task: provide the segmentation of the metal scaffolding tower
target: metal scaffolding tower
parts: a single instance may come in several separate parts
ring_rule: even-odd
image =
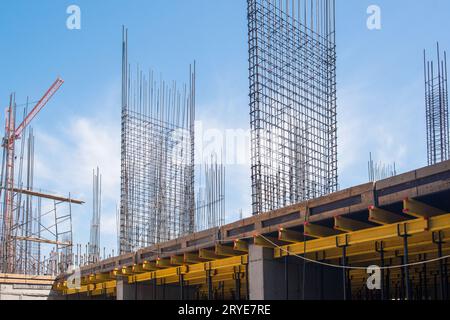
[[[34,189],[34,164],[35,137],[29,124],[42,109],[63,83],[63,80],[58,78],[30,112],[28,98],[23,111],[23,119],[20,125],[16,126],[17,105],[15,101],[15,94],[11,95],[10,102],[7,112],[5,131],[5,136],[3,140],[3,158],[1,170],[0,187],[1,209],[3,214],[0,218],[0,272],[34,275],[50,274],[55,275],[65,271],[72,263],[72,224],[71,205],[84,203],[69,197],[63,197]],[[20,146],[16,148],[20,140]]]
[[[100,233],[101,211],[101,188],[102,178],[100,174],[99,168],[97,166],[97,170],[93,172],[93,212],[92,216],[90,232],[89,253],[89,259],[90,263],[97,263],[100,259]]]
[[[250,109],[252,136],[252,197],[253,213],[257,214],[276,209],[333,192],[338,189],[337,163],[336,62],[335,29],[335,0],[248,0],[249,57]]]
[[[443,53],[443,60],[440,50],[438,42],[437,47],[437,64],[432,61],[427,61],[425,50],[424,53],[425,94],[426,106],[428,164],[431,165],[450,159],[449,128],[448,97],[447,70],[447,65],[446,52]]]
[[[152,72],[145,73],[137,67],[133,73],[128,63],[128,38],[127,31],[124,27],[123,36],[123,77],[122,100],[122,143],[121,176],[120,239],[120,252],[124,253],[176,238],[194,231],[195,206],[194,191],[194,130],[195,108],[195,66],[191,68],[189,84],[179,88],[174,81],[170,85],[162,80],[156,80]]]

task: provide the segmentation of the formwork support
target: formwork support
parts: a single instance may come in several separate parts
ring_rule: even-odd
[[[398,232],[398,236],[402,238],[403,240],[403,251],[404,249],[403,258],[403,264],[404,266],[402,270],[403,270],[404,280],[404,289],[405,287],[404,295],[407,301],[412,299],[412,295],[410,277],[408,263],[409,265],[408,239],[410,236],[407,229],[407,224],[398,224],[397,227]],[[402,232],[401,227],[403,227],[403,231]]]
[[[437,246],[438,255],[439,261],[439,266],[440,288],[440,296],[442,300],[446,300],[447,298],[447,281],[446,277],[445,272],[444,260],[442,259],[443,255],[442,250],[442,246],[444,242],[442,238],[442,233],[440,230],[439,232],[433,233],[433,241]],[[437,240],[436,238],[437,235]]]
[[[289,300],[289,266],[288,262],[289,256],[286,256],[284,259],[284,263],[285,271],[284,269],[285,277],[285,287],[286,293],[285,291],[286,300]]]
[[[342,251],[342,255],[341,262],[342,270],[343,292],[343,297],[345,301],[350,300],[351,294],[350,289],[351,291],[351,286],[349,274],[349,270],[347,269],[348,265],[347,251],[348,245],[348,240],[349,239],[345,238],[345,242],[346,243],[342,244],[339,243],[337,237],[336,240],[336,247],[341,249]]]
[[[429,299],[429,295],[428,288],[429,288],[428,279],[427,265],[425,262],[422,267],[422,271],[423,277],[422,276],[423,284],[423,297],[427,300]],[[427,261],[427,254],[424,254],[423,257],[423,261]]]
[[[238,271],[235,275],[235,290],[236,300],[241,300],[241,273],[239,272]]]
[[[214,299],[213,295],[213,291],[212,274],[212,270],[207,270],[206,273],[207,280],[208,292],[208,300],[212,300]]]
[[[185,298],[185,286],[184,275],[182,274],[180,274],[179,277],[180,296],[180,300],[183,301]]]
[[[380,257],[381,278],[381,293],[380,298],[383,302],[386,298],[385,296],[386,294],[385,290],[386,292],[385,281],[386,281],[385,276],[385,269],[384,271],[385,263],[385,254],[384,243],[382,242],[376,242],[376,251],[379,253]]]

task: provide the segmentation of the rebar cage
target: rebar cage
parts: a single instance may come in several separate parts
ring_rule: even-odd
[[[137,67],[135,73],[129,68],[127,49],[127,33],[124,29],[123,55],[122,145],[120,235],[120,253],[132,252],[140,248],[177,238],[194,231],[195,202],[194,195],[194,130],[195,108],[195,65],[190,71],[189,85],[185,85],[180,91],[175,82],[168,84],[162,80],[157,81],[151,71],[145,74]]]
[[[447,66],[446,52],[444,50],[443,59],[440,53],[439,44],[437,44],[437,63],[426,60],[426,53],[424,52],[425,91],[426,109],[427,142],[428,164],[431,165],[450,159],[449,121],[448,104]]]
[[[252,199],[253,213],[258,214],[333,192],[338,189],[337,158],[336,48],[335,43],[335,0],[248,0],[250,107],[252,138]]]

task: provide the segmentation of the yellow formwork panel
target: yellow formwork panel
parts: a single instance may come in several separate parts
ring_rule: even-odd
[[[172,277],[177,277],[182,274],[188,277],[193,274],[203,274],[203,277],[206,277],[206,271],[211,270],[216,270],[228,268],[231,268],[248,264],[248,255],[241,256],[235,256],[228,258],[212,261],[200,263],[192,265],[187,265],[154,271],[131,276],[127,277],[130,283],[147,281],[155,279],[166,279]]]
[[[327,237],[294,244],[285,245],[280,248],[274,248],[274,257],[279,258],[290,254],[305,254],[336,249],[345,245],[349,246],[349,252],[352,246],[364,244],[373,244],[378,241],[382,241],[397,238],[406,232],[409,235],[416,235],[421,233],[438,231],[450,229],[450,214],[433,217],[427,219],[421,218],[394,224],[381,226],[363,230],[341,234],[341,235]]]

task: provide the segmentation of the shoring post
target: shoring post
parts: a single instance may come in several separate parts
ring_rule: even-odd
[[[152,280],[153,286],[153,299],[156,300],[157,300],[157,280],[156,278]]]
[[[391,271],[389,268],[386,273],[386,278],[385,282],[386,286],[386,291],[385,295],[387,298],[389,300],[391,296]],[[392,265],[392,259],[389,259],[389,265]]]
[[[183,301],[185,297],[184,288],[185,283],[184,282],[184,275],[182,274],[180,274],[179,277],[180,296],[180,300]]]
[[[319,266],[320,270],[320,297],[323,302],[325,296],[324,291],[324,265],[321,265]],[[322,262],[325,262],[325,260],[322,260]]]
[[[246,274],[245,272],[246,286],[246,300],[249,301],[250,299],[249,281],[249,269],[248,269],[249,267],[247,263],[245,266]]]
[[[343,275],[343,287],[344,299],[345,301],[350,299],[351,293],[348,291],[351,290],[351,283],[349,277],[349,273],[346,267],[347,267],[347,256],[348,238],[346,234],[345,236],[345,244],[343,245],[342,246],[339,242],[339,237],[336,237],[336,247],[342,249],[342,263],[343,271],[342,269]]]
[[[200,288],[198,285],[196,288],[196,294],[195,292],[196,296],[196,300],[199,301],[200,299]]]
[[[438,298],[438,282],[437,277],[438,279],[438,274],[437,272],[433,274],[434,290],[434,299],[437,300]]]
[[[166,287],[166,283],[165,279],[162,279],[162,300],[165,300],[166,299],[165,295],[166,297],[165,293],[166,293],[165,291]]]
[[[404,248],[403,261],[404,278],[405,290],[405,296],[406,300],[411,300],[411,292],[410,281],[409,270],[408,266],[409,262],[408,239],[410,236],[407,232],[407,225],[405,224],[400,225],[400,223],[397,227],[398,236],[402,238],[403,238],[403,244]],[[403,234],[401,231],[401,226],[403,226]]]
[[[221,298],[224,302],[225,298],[225,283],[223,282],[220,283],[221,287]]]
[[[446,297],[448,300],[448,294],[449,296],[448,290],[448,286],[449,288],[448,283],[448,262],[447,260],[449,259],[445,259],[445,284],[446,288],[447,288],[445,292],[446,292]]]
[[[208,292],[208,300],[212,300],[214,299],[213,294],[213,286],[212,281],[211,270],[207,270],[206,273],[207,280]]]
[[[446,286],[445,281],[446,283],[445,271],[444,266],[444,262],[442,258],[443,254],[442,253],[442,245],[444,242],[442,239],[442,231],[438,231],[440,232],[434,232],[432,235],[433,241],[437,246],[438,250],[439,266],[440,286],[441,299],[446,301]],[[437,234],[437,238],[436,240],[436,236]]]
[[[397,282],[395,282],[395,290],[394,295],[396,300],[400,300],[399,283]]]
[[[382,242],[378,243],[377,241],[376,243],[376,250],[380,255],[381,278],[381,299],[383,302],[386,298],[385,293],[385,272],[384,274],[385,261],[384,256],[385,252],[384,247],[384,243]]]
[[[429,299],[428,288],[428,280],[427,269],[427,265],[425,262],[422,267],[422,271],[423,275],[422,279],[423,283],[423,297],[427,300]],[[427,256],[425,253],[423,256],[423,261],[427,261]]]
[[[236,291],[235,297],[237,301],[241,300],[241,276],[240,272],[239,272],[235,274],[235,293]]]
[[[284,259],[285,270],[285,292],[286,300],[289,300],[289,270],[288,259],[288,255],[286,255]]]

